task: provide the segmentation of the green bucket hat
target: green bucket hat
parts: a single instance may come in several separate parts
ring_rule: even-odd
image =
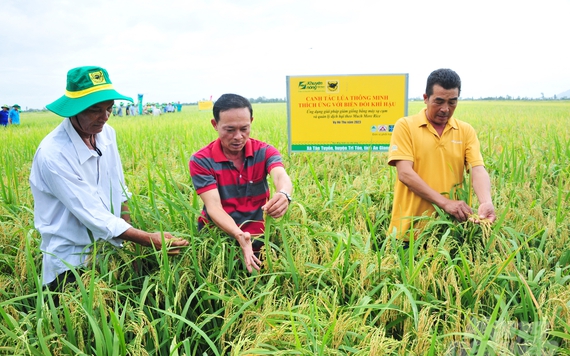
[[[2,105],[1,108],[9,108],[7,109],[11,108],[7,105]]]
[[[20,109],[21,107],[17,104],[15,104],[11,107]]]
[[[91,106],[104,101],[113,100],[120,100],[133,101],[132,98],[119,94],[113,87],[112,83],[106,70],[100,67],[92,66],[85,66],[69,70],[67,74],[67,84],[65,94],[54,102],[46,106],[47,109],[62,117],[71,117],[80,113]]]

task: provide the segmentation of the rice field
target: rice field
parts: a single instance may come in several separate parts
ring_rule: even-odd
[[[197,232],[196,219],[202,205],[193,188],[188,169],[189,155],[217,137],[210,123],[211,114],[187,105],[182,112],[160,116],[112,117],[109,122],[116,130],[127,183],[133,195],[130,205],[133,226],[150,231],[167,231],[189,240],[191,245],[176,257],[128,243],[120,250],[100,243],[93,247],[98,258],[76,287],[67,288],[60,296],[61,304],[56,308],[53,294],[41,288],[41,264],[40,237],[33,225],[33,201],[27,179],[37,145],[62,119],[50,113],[21,113],[22,126],[0,130],[0,355],[473,355],[570,355],[570,101],[461,101],[454,115],[472,124],[478,133],[491,182],[498,220],[490,229],[469,223],[458,223],[443,214],[429,219],[427,227],[406,252],[386,232],[390,217],[395,170],[387,165],[386,153],[287,153],[286,104],[255,104],[252,137],[273,143],[282,153],[295,188],[291,206],[285,218],[267,221],[265,265],[259,273],[248,274],[242,267],[240,247],[221,233]],[[409,102],[410,115],[424,107],[423,102]],[[469,188],[460,195],[470,200]]]

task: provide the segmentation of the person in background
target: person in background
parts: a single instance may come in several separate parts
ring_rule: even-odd
[[[19,109],[20,111],[20,107],[18,104],[14,104],[9,112],[9,123],[15,125],[19,125],[20,123],[20,114]]]
[[[154,104],[152,107],[152,112],[153,116],[157,116],[161,115],[161,111],[159,107],[158,108],[158,104]]]
[[[126,186],[114,128],[106,124],[116,100],[133,100],[120,94],[115,90],[106,70],[99,67],[85,66],[68,70],[65,94],[57,100],[45,107],[65,119],[42,140],[34,156],[29,180],[34,200],[34,215],[35,227],[41,235],[41,249],[43,253],[42,282],[51,290],[60,290],[64,283],[75,281],[75,275],[69,272],[68,264],[80,268],[84,266],[93,242],[103,240],[120,248],[125,240],[160,250],[166,242],[169,254],[178,254],[180,248],[188,245],[188,241],[173,236],[167,232],[147,232],[134,228],[131,224],[127,201],[130,195]]]
[[[415,231],[421,231],[423,221],[415,221],[413,217],[430,216],[435,212],[434,204],[459,221],[465,221],[470,218],[477,223],[486,218],[491,223],[497,220],[491,196],[491,182],[481,154],[479,141],[472,126],[453,117],[454,111],[458,104],[461,88],[461,81],[457,73],[449,69],[439,69],[432,72],[427,79],[426,91],[423,96],[426,107],[417,114],[399,119],[396,123],[393,131],[389,149],[388,165],[396,167],[398,179],[395,184],[391,223],[388,230],[389,235],[394,233],[403,240],[407,242],[412,223]],[[449,195],[450,191],[463,183],[465,168],[471,172],[474,190],[479,202],[478,216],[473,216],[472,208],[465,202]]]
[[[277,149],[266,143],[249,137],[253,118],[253,110],[249,101],[244,97],[234,94],[223,94],[213,106],[213,118],[210,122],[218,134],[218,138],[192,155],[189,166],[193,184],[204,205],[203,210],[198,222],[199,229],[214,224],[237,241],[241,248],[248,273],[260,269],[259,251],[263,245],[261,238],[252,242],[252,237],[260,237],[264,232],[264,213],[274,218],[282,217],[287,211],[291,201],[292,183],[284,167],[281,156]],[[271,176],[276,192],[271,199],[267,178],[268,173]]]
[[[3,105],[1,106],[0,117],[0,125],[3,126],[7,126],[9,123],[9,109],[10,109],[8,105]]]

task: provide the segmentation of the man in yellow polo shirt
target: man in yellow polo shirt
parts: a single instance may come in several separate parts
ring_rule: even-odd
[[[466,221],[473,213],[471,207],[464,201],[450,199],[449,192],[456,186],[463,182],[464,169],[470,169],[475,193],[479,201],[478,218],[473,220],[478,223],[482,218],[494,222],[496,217],[491,197],[491,187],[489,175],[485,169],[478,138],[472,126],[452,117],[458,102],[461,88],[461,81],[457,73],[449,69],[439,69],[432,72],[428,77],[424,101],[428,106],[415,115],[399,119],[395,125],[390,144],[388,164],[396,167],[398,178],[395,184],[392,217],[388,232],[389,235],[395,233],[397,237],[407,241],[409,236],[409,231],[414,217],[429,216],[435,211],[434,204],[460,221]],[[414,229],[421,229],[422,221],[414,221],[413,225]]]

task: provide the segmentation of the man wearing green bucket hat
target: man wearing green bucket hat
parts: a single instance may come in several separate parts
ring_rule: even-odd
[[[19,125],[20,123],[20,112],[19,114],[20,107],[18,104],[14,104],[10,110],[9,113],[9,123],[15,125]]]
[[[126,187],[114,129],[106,124],[116,100],[133,101],[130,97],[123,96],[115,90],[106,70],[99,67],[88,66],[71,69],[67,75],[67,85],[65,94],[45,108],[66,119],[42,140],[35,154],[30,175],[30,183],[34,199],[34,216],[36,228],[42,236],[41,249],[43,253],[43,284],[54,290],[59,290],[65,282],[72,282],[76,277],[69,266],[82,268],[85,264],[92,242],[99,240],[104,240],[115,246],[121,247],[124,240],[161,249],[163,235],[169,247],[169,254],[178,254],[180,247],[188,246],[188,241],[174,237],[168,232],[147,232],[131,227],[128,212],[127,199],[131,196]]]

